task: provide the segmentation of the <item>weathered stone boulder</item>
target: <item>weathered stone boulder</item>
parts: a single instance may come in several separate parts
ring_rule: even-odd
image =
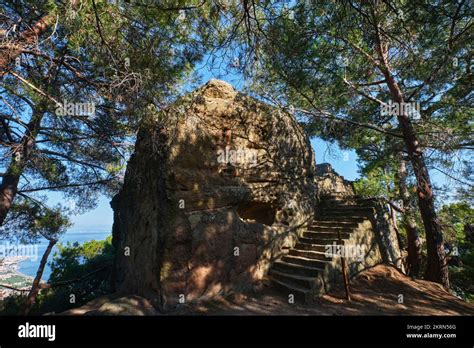
[[[206,298],[229,291],[250,289],[258,283],[266,273],[272,260],[278,258],[284,248],[292,247],[298,234],[313,218],[316,195],[314,156],[308,138],[292,116],[238,92],[225,82],[212,80],[201,88],[188,95],[164,112],[153,113],[144,121],[138,135],[134,153],[128,164],[123,187],[111,202],[114,212],[113,239],[117,252],[114,278],[117,292],[142,295],[163,310],[181,303]]]
[[[353,185],[352,182],[345,179],[335,171],[329,163],[321,163],[316,166],[316,174],[315,179],[317,190],[319,196],[335,195],[336,194],[342,196],[350,196],[354,195]]]

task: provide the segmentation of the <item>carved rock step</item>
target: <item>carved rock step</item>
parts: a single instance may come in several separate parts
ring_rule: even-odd
[[[269,275],[283,283],[287,284],[295,288],[298,288],[306,290],[311,290],[312,286],[315,281],[315,277],[309,277],[298,275],[288,273],[279,271],[273,269],[269,271]]]
[[[332,244],[335,240],[336,244],[344,244],[346,240],[347,239],[343,239],[342,238],[341,243],[339,243],[339,238],[334,238],[314,237],[309,238],[304,236],[299,238],[298,237],[298,242],[305,244],[318,245],[322,245],[325,249],[327,244]],[[294,248],[298,249],[296,246]],[[306,249],[301,249],[304,250],[308,250]],[[320,250],[315,250],[318,251]]]
[[[356,201],[364,199],[367,199],[361,196],[350,196],[342,194],[337,195],[336,193],[336,195],[332,195],[320,196],[320,202],[329,202],[338,201],[336,202],[345,201]]]
[[[290,249],[288,255],[305,257],[306,258],[311,259],[315,259],[324,261],[328,261],[332,259],[332,257],[326,257],[326,255],[324,251],[323,252],[307,250],[302,250],[294,248]]]
[[[321,272],[323,268],[322,266],[317,268],[305,265],[296,264],[290,263],[283,261],[276,261],[273,265],[273,269],[281,272],[309,277],[317,277]]]
[[[326,250],[326,245],[318,244],[312,244],[310,239],[303,238],[299,238],[299,240],[297,244],[296,242],[295,249],[300,250],[322,252],[324,253]]]
[[[331,221],[322,221],[314,222],[310,227],[311,231],[315,228],[331,228],[333,229],[348,228],[352,229],[358,227],[359,223],[363,222],[366,219],[360,219],[356,221],[343,221],[341,220],[337,222]]]
[[[349,211],[345,212],[347,211],[331,210],[333,211],[322,211],[321,213],[321,217],[326,219],[330,217],[341,217],[345,219],[343,220],[348,220],[352,221],[352,219],[362,218],[366,218],[372,215],[374,213],[371,211],[355,211],[353,212]]]
[[[295,246],[289,250],[287,254],[273,264],[269,274],[276,285],[287,294],[291,294],[306,301],[324,293],[325,285],[323,280],[326,276],[327,266],[334,260],[333,256],[325,256],[329,246],[336,244],[345,244],[350,237],[352,232],[359,227],[361,223],[368,222],[375,211],[374,200],[356,196],[350,197],[343,194],[333,194],[322,198],[320,202],[319,216],[314,220],[309,228],[299,237]]]
[[[333,243],[340,244],[344,244],[344,239],[342,239],[341,243],[340,243],[338,238],[319,238],[321,237],[313,238],[302,237],[298,239],[301,242],[310,244],[323,245],[326,247],[328,245],[332,245]]]
[[[371,207],[362,207],[359,205],[351,205],[332,206],[328,207],[322,207],[322,209],[323,211],[328,210],[347,211],[373,211],[373,208]]]
[[[339,197],[324,199],[320,199],[319,204],[322,205],[335,203],[336,204],[349,204],[347,203],[359,205],[366,203],[373,203],[377,202],[378,199],[374,198],[360,197],[356,198],[348,196],[343,196],[345,197]]]
[[[364,221],[368,218],[364,216],[354,216],[338,215],[334,215],[332,216],[321,216],[319,221],[315,222],[318,226],[325,225],[331,225],[335,226],[339,223],[359,223]]]
[[[356,225],[352,227],[342,226],[319,226],[309,227],[307,231],[310,232],[317,232],[322,233],[333,232],[337,233],[338,231],[341,232],[345,232],[349,233],[352,232],[357,225]]]
[[[271,279],[274,285],[283,293],[289,298],[289,295],[293,295],[296,300],[304,303],[308,301],[311,297],[312,291],[309,289],[300,286],[296,286],[288,283],[276,277],[273,273]]]
[[[364,212],[373,213],[374,209],[371,207],[351,206],[336,206],[334,207],[325,207],[320,210],[323,212],[333,212],[333,211],[350,213],[355,212]]]
[[[375,207],[375,202],[373,201],[364,201],[358,202],[350,201],[344,202],[340,201],[337,201],[333,202],[328,202],[320,203],[319,207],[317,208],[322,209],[336,209],[345,208],[349,209],[354,208],[363,208],[363,209],[367,208],[374,209]]]
[[[360,211],[369,210],[374,211],[375,207],[372,205],[364,205],[359,204],[355,205],[323,205],[318,208],[318,211],[332,210],[343,211]]]
[[[294,264],[311,267],[313,268],[324,269],[328,261],[319,260],[302,257],[300,256],[286,255],[282,257],[282,261],[286,262],[287,263]]]
[[[311,231],[305,232],[303,233],[303,237],[313,239],[339,239],[339,234],[342,239],[349,239],[350,237],[350,232],[346,231],[341,231],[335,230],[337,231],[326,232],[316,231],[318,232]]]
[[[320,195],[320,198],[321,200],[326,199],[330,199],[336,197],[347,197],[362,198],[362,196],[358,195],[348,195],[347,193],[343,192],[333,192],[330,194]]]

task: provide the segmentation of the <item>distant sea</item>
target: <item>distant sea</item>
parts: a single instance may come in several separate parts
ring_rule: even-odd
[[[68,231],[61,236],[58,243],[66,244],[68,242],[72,243],[77,242],[81,244],[87,241],[94,240],[104,240],[111,234],[110,230],[106,231]],[[35,277],[42,256],[47,247],[49,241],[42,239],[38,244],[38,259],[34,261],[29,259],[24,260],[19,263],[18,272],[27,276]],[[51,273],[50,262],[52,261],[54,253],[58,251],[58,249],[56,245],[49,256],[48,261],[43,273],[42,280],[47,281]]]

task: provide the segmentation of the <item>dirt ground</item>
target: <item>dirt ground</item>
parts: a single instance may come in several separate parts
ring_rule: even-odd
[[[175,310],[164,313],[157,312],[147,300],[138,296],[128,296],[110,295],[96,299],[84,305],[59,314],[62,315],[238,315],[463,315],[474,316],[474,304],[469,304],[447,292],[439,284],[421,280],[414,280],[404,275],[392,266],[379,265],[361,273],[350,281],[351,301],[345,299],[345,294],[342,284],[338,287],[334,287],[331,292],[311,304],[295,303],[289,305],[287,295],[277,290],[267,281],[263,283],[260,291],[250,294],[235,294],[226,298],[215,299],[197,304],[191,305],[185,305]],[[399,303],[399,295],[403,295],[403,303]]]
[[[299,303],[289,304],[286,296],[268,284],[260,292],[253,294],[240,294],[191,306],[186,306],[168,314],[177,315],[474,315],[474,305],[457,298],[446,291],[439,284],[422,280],[414,280],[402,274],[394,267],[383,265],[379,265],[361,273],[350,282],[351,296],[351,302],[345,299],[345,293],[342,286],[335,288],[328,294],[317,300],[314,304],[306,305]],[[399,295],[403,295],[403,303],[398,303]]]

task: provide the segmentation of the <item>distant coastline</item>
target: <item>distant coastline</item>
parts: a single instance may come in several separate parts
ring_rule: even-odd
[[[39,263],[47,245],[43,240],[37,246],[38,255],[34,258],[22,256],[8,256],[0,255],[0,283],[15,288],[25,290],[29,289],[36,274]],[[63,244],[76,242],[80,244],[92,240],[102,240],[106,238],[111,234],[110,229],[99,231],[83,231],[71,230],[62,235],[58,242]],[[43,281],[47,281],[51,273],[50,263],[54,255],[57,251],[57,247],[55,247],[49,258],[42,277]],[[10,295],[20,293],[17,291],[0,286],[0,300]],[[0,240],[0,244],[4,241]]]
[[[20,272],[19,269],[19,265],[25,258],[21,256],[11,256],[9,257],[5,257],[0,259],[0,284],[4,284],[8,286],[22,290],[28,290],[32,283],[33,278]],[[0,287],[0,299],[2,299],[16,293],[23,292],[3,287]]]

